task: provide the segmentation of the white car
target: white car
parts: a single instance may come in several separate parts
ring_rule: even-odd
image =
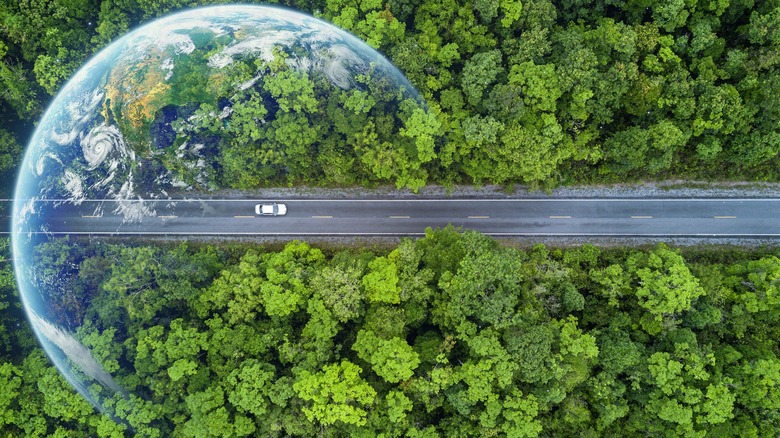
[[[265,204],[257,204],[255,208],[255,212],[257,215],[276,216],[285,215],[287,211],[286,204],[270,203]]]

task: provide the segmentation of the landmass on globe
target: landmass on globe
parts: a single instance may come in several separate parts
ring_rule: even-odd
[[[246,7],[234,6],[198,10],[167,17],[126,36],[99,54],[74,76],[52,105],[37,132],[31,154],[36,186],[30,199],[37,195],[76,202],[85,199],[115,199],[114,210],[130,222],[158,214],[137,200],[166,198],[173,191],[211,191],[224,188],[253,189],[269,185],[317,181],[322,178],[347,184],[364,175],[390,179],[398,152],[419,156],[418,165],[409,169],[402,184],[426,178],[419,164],[433,156],[432,135],[420,135],[408,125],[432,124],[434,120],[412,86],[386,59],[354,36],[313,18],[280,9],[265,8],[262,17]]]
[[[68,381],[96,407],[113,412],[134,396],[133,371],[92,352],[96,341],[110,335],[112,329],[96,323],[93,307],[112,308],[99,296],[78,296],[56,272],[38,267],[66,262],[50,258],[80,250],[65,237],[53,236],[50,221],[62,206],[94,205],[88,217],[118,216],[122,225],[143,226],[144,219],[174,213],[177,198],[201,196],[225,188],[247,190],[272,185],[327,181],[349,184],[361,179],[390,180],[405,186],[422,185],[427,176],[422,164],[434,158],[436,119],[404,76],[378,52],[349,33],[307,15],[276,8],[234,5],[195,9],[165,17],[133,31],[101,51],[70,79],[43,116],[27,150],[16,190],[13,218],[15,266],[22,299],[33,327],[46,352]],[[82,281],[89,282],[89,266],[73,266]]]

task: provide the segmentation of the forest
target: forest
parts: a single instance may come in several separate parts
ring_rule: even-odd
[[[313,131],[304,136],[308,156],[325,157],[293,175],[251,175],[223,181],[226,186],[239,187],[281,184],[342,185],[391,183],[415,189],[425,184],[524,184],[534,189],[564,185],[678,178],[717,180],[778,180],[780,141],[780,73],[780,0],[593,0],[483,0],[469,1],[447,0],[318,0],[306,2],[288,1],[285,5],[323,18],[359,36],[387,56],[423,94],[436,118],[425,125],[436,142],[423,158],[409,151],[410,145],[388,148],[377,144],[377,151],[344,150],[336,157],[329,142]],[[67,78],[93,53],[137,25],[177,9],[219,2],[191,0],[1,0],[0,9],[0,172],[9,183],[19,162],[19,154],[43,109]],[[327,102],[321,102],[309,112],[328,114]],[[8,192],[12,184],[1,185]]]
[[[132,395],[114,407],[119,423],[99,414],[68,386],[35,343],[16,302],[6,239],[0,247],[0,430],[3,436],[120,437],[130,434],[153,437],[284,436],[422,437],[533,436],[775,436],[780,427],[780,250],[725,247],[675,249],[664,244],[642,248],[599,248],[589,245],[560,249],[540,245],[516,249],[477,232],[445,228],[383,248],[318,247],[297,241],[265,247],[246,243],[160,243],[59,240],[44,244],[38,275],[65,279],[66,284],[48,299],[84,342]]]
[[[322,247],[297,241],[282,245],[54,240],[41,249],[40,278],[66,278],[67,286],[48,297],[97,357],[134,395],[113,407],[118,422],[98,413],[66,383],[39,347],[18,301],[8,238],[0,239],[0,436],[67,437],[353,436],[357,437],[590,436],[775,437],[780,425],[780,251],[776,248],[693,247],[521,247],[474,233],[444,228],[388,247]],[[415,163],[403,149],[388,149],[390,167],[359,150],[327,156],[291,176],[232,173],[222,184],[243,189],[284,183],[335,186],[390,184],[417,189],[426,184],[522,184],[532,187],[674,179],[780,181],[780,0],[360,0],[282,1],[283,5],[316,15],[354,33],[387,56],[418,88],[435,116],[432,153]],[[25,146],[43,112],[63,84],[91,55],[136,26],[177,9],[220,2],[193,0],[0,0],[0,197],[9,197]],[[315,137],[305,155],[321,157],[324,138]],[[328,116],[327,102],[315,102],[310,113]]]

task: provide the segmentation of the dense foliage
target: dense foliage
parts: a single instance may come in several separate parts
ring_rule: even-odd
[[[247,245],[186,244],[159,246],[57,241],[49,245],[39,273],[69,280],[52,300],[81,338],[134,395],[113,407],[128,423],[119,426],[98,414],[68,387],[38,349],[31,348],[28,329],[16,329],[20,316],[11,308],[0,310],[3,337],[0,366],[0,431],[5,436],[123,436],[129,424],[140,436],[425,436],[774,436],[780,427],[780,253],[776,250],[678,250],[662,244],[647,249],[547,248],[513,249],[475,232],[460,233],[445,228],[418,240],[405,239],[389,252],[360,249],[322,250],[297,241],[276,250]],[[3,302],[13,302],[8,259],[2,261]]]
[[[208,65],[209,53],[217,50],[209,44],[198,48],[175,67],[172,73],[186,76],[163,93],[167,96],[151,106],[162,107],[164,101],[172,115],[165,115],[160,110],[139,119],[137,124],[123,112],[128,106],[116,103],[116,119],[131,146],[138,148],[138,154],[145,154],[150,143],[150,125],[162,125],[168,117],[177,117],[171,123],[170,138],[166,142],[156,137],[159,163],[186,186],[203,190],[222,188],[252,189],[271,183],[293,183],[353,185],[359,181],[389,180],[416,190],[424,185],[429,176],[422,166],[434,158],[434,137],[440,126],[435,115],[426,109],[421,99],[382,69],[373,68],[355,78],[355,87],[342,90],[320,71],[302,73],[288,67],[284,59],[294,54],[276,49],[274,61],[267,63],[258,57],[247,55],[214,73]],[[245,84],[238,91],[235,84]]]
[[[121,384],[144,397],[112,406],[123,425],[98,414],[68,387],[37,346],[16,302],[7,241],[0,243],[0,434],[8,436],[148,436],[344,435],[367,436],[604,436],[773,436],[780,427],[780,252],[768,251],[645,249],[551,248],[511,249],[479,234],[444,230],[415,241],[406,239],[390,252],[359,250],[324,251],[296,241],[278,250],[244,246],[184,245],[169,247],[57,241],[49,246],[40,274],[69,279],[70,285],[49,298],[64,310],[62,324],[81,327],[78,334],[109,371],[133,370],[120,376]],[[360,36],[387,55],[423,93],[437,119],[416,124],[435,140],[433,150],[415,163],[396,148],[347,150],[324,141],[321,132],[298,131],[281,146],[308,146],[302,157],[317,156],[318,163],[300,160],[292,182],[344,184],[388,182],[414,187],[426,182],[525,183],[535,186],[652,177],[691,177],[778,180],[780,141],[780,0],[523,0],[389,0],[287,2],[289,6],[317,14]],[[52,95],[89,56],[136,25],[173,10],[216,2],[195,0],[0,0],[0,188],[7,197],[23,145]],[[222,184],[241,188],[290,180],[233,171]],[[357,113],[339,126],[345,139],[369,139]],[[251,128],[257,124],[235,124],[236,136],[257,149],[269,146]],[[333,117],[336,103],[318,101],[306,107],[308,115]],[[251,95],[243,103],[246,121],[254,119]],[[399,176],[405,165],[416,171],[412,179]]]
[[[315,184],[363,184],[387,181],[414,188],[425,182],[526,183],[534,186],[576,182],[621,181],[634,178],[699,177],[722,179],[777,180],[779,176],[780,122],[780,0],[608,0],[474,0],[389,0],[317,0],[310,2],[288,1],[290,6],[317,14],[354,33],[387,54],[426,96],[438,120],[420,126],[435,129],[436,147],[422,159],[406,147],[367,143],[367,151],[333,146],[314,129],[304,129],[295,143],[310,156],[323,154],[323,160],[301,168],[292,179]],[[0,0],[0,172],[12,168],[38,114],[71,73],[91,54],[136,25],[173,10],[215,2],[196,0]],[[235,181],[221,181],[232,186],[286,182],[267,175],[234,175]],[[359,123],[344,123],[346,143],[369,139]],[[271,147],[250,131],[240,134],[260,149]],[[311,113],[329,113],[328,102],[319,102]],[[348,166],[364,167],[368,172],[353,174]],[[415,170],[411,177],[397,170],[405,167]]]

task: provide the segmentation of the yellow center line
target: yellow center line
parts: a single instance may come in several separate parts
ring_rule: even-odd
[[[334,217],[332,216],[312,216],[312,218],[321,219],[330,219]]]
[[[632,219],[651,219],[654,217],[652,216],[631,216]]]
[[[736,219],[736,216],[714,216],[715,219]]]
[[[489,216],[468,216],[469,219],[489,219]]]
[[[411,217],[409,216],[389,216],[389,218],[394,219],[408,219]]]
[[[242,219],[249,218],[255,218],[255,216],[234,216],[234,218]]]
[[[569,219],[572,217],[570,216],[549,216],[550,219]]]

